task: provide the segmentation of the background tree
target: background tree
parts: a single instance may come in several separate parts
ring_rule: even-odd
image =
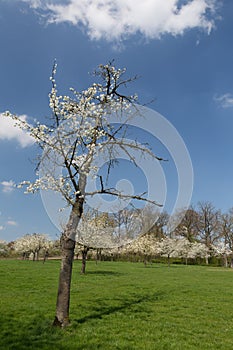
[[[211,250],[211,247],[219,237],[219,227],[220,211],[216,209],[215,208],[210,202],[199,202],[198,205],[198,217],[199,215],[198,224],[198,232],[199,238],[201,243],[204,243],[209,250]],[[206,263],[208,263],[208,260],[206,260]]]
[[[197,240],[198,236],[198,226],[199,216],[192,206],[187,210],[183,209],[176,213],[175,215],[177,218],[178,223],[180,221],[179,219],[181,215],[183,217],[181,221],[176,227],[175,231],[175,235],[178,237],[182,237],[186,238],[189,242],[194,242]]]
[[[123,79],[125,69],[117,69],[110,64],[106,65],[100,65],[95,74],[97,81],[87,89],[81,92],[71,89],[73,96],[59,96],[57,89],[55,77],[57,67],[55,62],[51,78],[52,88],[50,95],[50,106],[52,110],[52,120],[46,125],[39,123],[33,126],[13,115],[8,112],[6,116],[13,118],[18,126],[29,132],[43,150],[43,154],[40,161],[41,176],[33,183],[25,181],[21,185],[27,185],[27,192],[33,193],[40,189],[56,191],[61,194],[70,208],[70,213],[67,224],[61,235],[61,252],[62,258],[57,296],[56,313],[54,325],[62,327],[66,326],[69,322],[70,287],[76,235],[78,226],[83,213],[85,198],[90,195],[101,194],[139,200],[147,200],[141,195],[129,196],[114,188],[108,188],[105,179],[99,175],[96,167],[95,160],[101,154],[109,164],[107,174],[108,176],[113,164],[113,159],[118,158],[119,148],[131,162],[136,165],[136,159],[130,154],[133,149],[155,161],[161,160],[147,147],[133,140],[127,141],[127,122],[132,104],[135,100],[135,96],[127,96],[121,90],[134,79]],[[87,189],[87,180],[90,176],[99,180],[99,186],[97,190],[90,193]],[[111,112],[119,118],[119,123],[115,127],[109,124],[108,117]],[[62,174],[57,172],[58,166],[63,168]],[[133,113],[129,116],[133,118]]]
[[[197,258],[204,259],[205,259],[206,263],[208,263],[208,259],[210,255],[209,250],[209,249],[205,244],[198,242],[194,242],[193,244],[192,242],[186,258],[196,260]]]
[[[228,247],[230,246],[222,241],[217,241],[212,247],[212,254],[217,257],[219,257],[221,258],[223,262],[223,266],[228,267],[228,257],[232,255],[232,250]]]
[[[166,233],[166,226],[168,222],[169,218],[169,216],[167,212],[163,211],[162,213],[158,214],[160,216],[156,218],[156,221],[149,231],[149,233],[154,235],[156,238],[160,240],[165,237]]]
[[[39,253],[41,250],[48,251],[52,245],[52,244],[48,239],[47,235],[43,234],[38,234],[34,233],[32,234],[27,234],[21,237],[14,242],[14,248],[18,253],[22,254],[23,259],[29,258],[29,255],[32,254],[33,260],[34,261],[39,259]]]
[[[230,208],[228,212],[221,215],[220,217],[219,224],[219,229],[220,237],[222,241],[221,247],[225,246],[227,251],[224,256],[225,258],[225,265],[227,265],[228,264],[227,259],[228,256],[231,256],[231,266],[233,269],[233,208]],[[231,254],[229,254],[229,249],[231,252]]]
[[[189,255],[192,245],[192,243],[186,238],[181,238],[177,240],[176,241],[176,253],[178,257],[185,260],[186,266],[188,263]]]
[[[3,240],[0,240],[0,257],[7,257],[9,253],[10,249],[7,242]]]
[[[16,252],[22,255],[22,259],[24,259],[29,258],[30,252],[31,254],[30,243],[30,235],[24,235],[24,236],[14,241],[14,243],[13,247]]]
[[[151,205],[148,205],[143,208],[136,211],[136,218],[137,226],[139,229],[141,234],[143,234],[147,233],[152,235],[158,238],[159,239],[163,238],[165,235],[165,230],[169,217],[167,213],[165,212],[160,212],[155,206]]]
[[[158,255],[159,251],[158,246],[159,248],[158,240],[156,237],[150,234],[147,233],[140,236],[127,245],[123,247],[122,252],[124,254],[133,256],[143,261],[146,267],[147,263],[151,261],[152,257]]]
[[[167,258],[168,266],[170,266],[170,258],[174,258],[179,257],[179,247],[178,242],[179,244],[179,239],[169,238],[171,237],[165,237],[159,242],[159,246],[158,249],[161,256]]]
[[[90,250],[98,250],[99,253],[103,248],[111,247],[114,241],[113,233],[115,224],[113,219],[109,217],[108,213],[101,213],[99,216],[97,211],[89,211],[88,214],[83,215],[80,223],[78,227],[76,236],[76,240],[78,244],[76,244],[77,248],[77,253],[80,252],[82,257],[82,261],[81,274],[85,274],[86,270],[86,265],[87,255]]]

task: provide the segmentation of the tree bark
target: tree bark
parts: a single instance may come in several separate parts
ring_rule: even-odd
[[[39,261],[39,250],[37,250],[36,253],[36,261]]]
[[[82,251],[82,263],[81,270],[81,274],[85,274],[86,270],[86,264],[87,254],[89,250],[89,248],[88,247],[84,247]]]
[[[43,264],[44,264],[46,260],[47,260],[49,255],[48,251],[45,251],[44,253]]]
[[[170,255],[169,253],[167,259],[168,263],[168,267],[170,267]]]
[[[226,253],[223,258],[223,266],[227,268],[228,266],[228,259]]]
[[[101,248],[97,248],[96,251],[96,265],[98,261],[101,261],[102,255],[101,257],[102,251],[102,249]]]
[[[60,272],[58,290],[56,308],[56,315],[53,324],[54,326],[63,327],[67,326],[69,323],[69,317],[70,295],[70,291],[72,272],[75,244],[76,243],[75,239],[77,227],[81,217],[83,209],[83,200],[77,200],[73,206],[70,215],[68,223],[65,230],[62,234],[61,239],[61,252],[62,258]]]
[[[232,269],[233,267],[233,256],[231,256],[231,262],[230,265]]]

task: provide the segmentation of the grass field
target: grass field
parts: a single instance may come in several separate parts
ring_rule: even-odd
[[[106,350],[163,350],[168,349],[183,350],[195,349],[202,350],[233,349],[233,271],[229,269],[194,266],[179,266],[153,265],[146,268],[141,263],[128,263],[102,262],[97,265],[93,262],[88,262],[86,275],[79,275],[80,263],[75,260],[73,274],[71,304],[71,326],[64,330],[51,328],[54,314],[59,266],[60,261],[49,261],[45,263],[28,261],[11,261],[1,260],[0,265],[0,279],[1,283],[0,296],[0,349],[8,350],[35,349],[41,350],[45,349]]]

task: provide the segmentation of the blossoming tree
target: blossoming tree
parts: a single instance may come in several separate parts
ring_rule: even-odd
[[[107,213],[103,213],[94,217],[92,211],[82,216],[82,219],[78,227],[76,236],[76,240],[78,243],[75,248],[75,254],[81,252],[82,257],[82,261],[81,274],[85,274],[86,268],[86,262],[88,251],[94,249],[100,252],[103,248],[107,248],[111,247],[114,242],[113,236],[114,232],[114,228],[115,224],[113,220],[109,217]]]
[[[24,259],[31,254],[32,254],[33,258],[33,261],[38,260],[40,251],[43,250],[45,255],[46,252],[51,248],[53,243],[51,242],[45,234],[39,234],[33,233],[35,234],[27,234],[19,238],[15,241],[13,246],[15,250],[17,252],[22,254],[23,258]]]
[[[134,254],[143,258],[144,265],[146,266],[148,262],[150,262],[152,258],[156,256],[160,253],[159,246],[159,242],[157,238],[152,234],[147,233],[140,236],[129,244],[124,247],[123,248],[123,253],[125,252],[127,253]]]
[[[27,192],[33,193],[41,189],[59,192],[70,207],[70,215],[61,236],[61,242],[62,260],[61,265],[54,325],[65,327],[69,322],[69,308],[72,267],[75,245],[75,238],[78,226],[83,213],[84,204],[87,197],[101,194],[118,197],[125,199],[143,200],[148,201],[143,194],[128,195],[114,188],[108,188],[103,177],[99,176],[95,161],[101,153],[109,164],[107,172],[111,170],[119,148],[131,162],[136,165],[136,161],[131,151],[141,152],[142,156],[147,154],[154,160],[161,160],[147,146],[139,144],[136,140],[129,140],[125,137],[127,129],[127,121],[130,115],[126,112],[135,105],[135,96],[128,96],[123,92],[127,84],[136,78],[124,79],[125,69],[116,69],[111,63],[107,65],[100,65],[95,74],[97,81],[87,89],[81,92],[71,89],[72,96],[62,96],[58,94],[55,77],[57,66],[55,62],[51,78],[52,88],[50,95],[50,106],[52,110],[52,120],[46,125],[38,123],[33,126],[6,111],[6,116],[13,118],[18,126],[30,133],[43,152],[39,163],[43,165],[43,171],[33,184],[26,181],[21,184],[27,186]],[[87,192],[87,180],[91,175],[98,183],[98,187],[95,191]],[[120,122],[114,126],[109,123],[109,116],[113,113]],[[63,167],[62,174],[56,171],[57,167]]]

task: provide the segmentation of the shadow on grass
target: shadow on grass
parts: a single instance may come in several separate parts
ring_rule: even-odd
[[[113,303],[120,300],[122,304],[114,306],[110,304],[109,306],[103,305],[100,304],[98,307],[93,307],[93,313],[84,317],[77,319],[72,320],[72,323],[80,324],[90,321],[88,320],[100,319],[105,316],[108,316],[112,314],[116,313],[120,311],[124,311],[145,302],[155,302],[161,299],[164,295],[164,293],[158,293],[140,296],[134,296],[132,299],[128,300],[117,299],[111,300],[112,302]]]
[[[172,263],[169,265],[165,263],[163,264],[158,263],[154,263],[152,264],[148,263],[145,265],[141,264],[141,265],[137,267],[140,269],[153,269],[160,268],[158,269],[164,268],[168,269],[181,268],[185,268],[189,266],[191,266],[193,265],[179,264]]]
[[[0,345],[0,349],[9,350],[26,350],[31,349],[36,350],[47,349],[66,350],[61,344],[62,336],[62,330],[52,327],[52,321],[39,316],[35,318],[27,319],[26,321],[22,319],[17,319],[9,315],[1,315],[0,319],[1,329]]]
[[[28,315],[25,317],[18,314],[0,314],[1,333],[0,342],[0,349],[9,350],[26,350],[30,349],[37,350],[67,350],[67,344],[65,344],[67,333],[60,329],[52,327],[52,319],[40,314],[35,317]],[[164,297],[164,293],[159,292],[141,295],[135,293],[125,296],[119,296],[118,298],[97,300],[94,304],[89,315],[83,317],[78,319],[71,319],[71,327],[67,329],[69,334],[69,329],[76,332],[76,328],[80,325],[92,320],[97,320],[121,311],[136,312],[144,312],[145,305],[141,304],[148,302],[156,302]],[[87,343],[87,339],[82,339],[81,344],[69,344],[69,349],[82,350],[94,350],[103,349],[102,345]],[[138,305],[142,306],[137,309]]]
[[[124,274],[122,273],[116,272],[114,271],[100,270],[98,271],[88,271],[87,270],[86,275],[95,275],[106,276],[104,275],[109,276],[121,276]]]

